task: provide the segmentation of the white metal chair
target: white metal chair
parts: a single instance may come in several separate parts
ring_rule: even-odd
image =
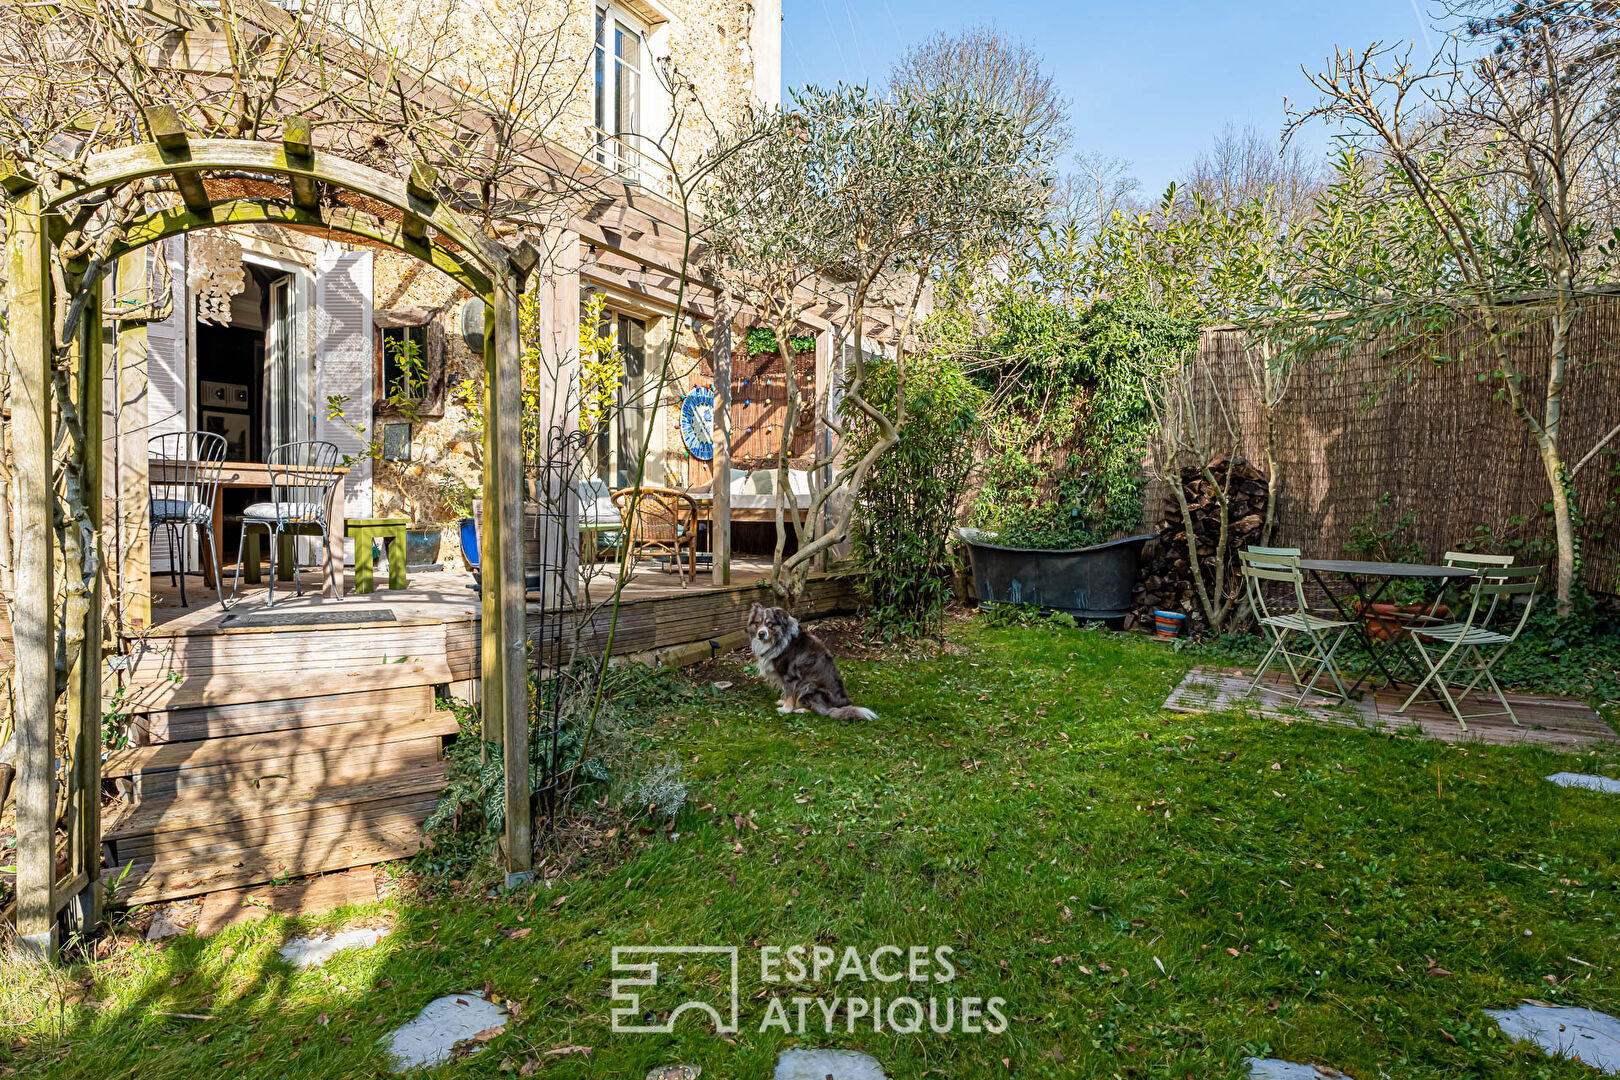
[[[273,606],[281,534],[319,534],[329,574],[335,574],[330,544],[324,539],[328,531],[327,500],[333,486],[341,482],[338,448],[333,443],[321,441],[304,441],[283,444],[274,448],[266,458],[271,480],[272,501],[251,504],[244,510],[240,549],[245,553],[248,528],[256,525],[266,530],[271,566],[266,607]],[[295,553],[292,560],[296,594],[302,596],[300,564]],[[233,599],[239,586],[244,555],[238,561]]]
[[[1519,637],[1529,618],[1536,599],[1543,567],[1513,567],[1494,562],[1481,565],[1473,588],[1467,614],[1462,621],[1421,627],[1416,633],[1417,652],[1428,668],[1428,674],[1420,681],[1398,711],[1405,712],[1430,683],[1466,732],[1466,719],[1505,715],[1518,727],[1520,722],[1491,670]],[[1458,703],[1484,680],[1503,706],[1500,711],[1463,714]],[[1472,665],[1471,678],[1454,694],[1451,688],[1465,671],[1465,665]],[[1430,651],[1425,642],[1439,642],[1447,647]],[[1517,619],[1513,619],[1513,607],[1518,606]],[[1494,623],[1504,629],[1492,629]]]
[[[1324,671],[1330,676],[1342,702],[1349,696],[1333,658],[1352,622],[1325,618],[1310,613],[1304,593],[1304,578],[1298,564],[1298,553],[1289,554],[1288,549],[1252,549],[1238,552],[1248,598],[1258,623],[1272,642],[1244,696],[1249,697],[1258,689],[1272,663],[1281,656],[1299,693],[1299,704],[1314,691]],[[1294,610],[1284,610],[1266,597],[1266,583],[1283,583],[1291,587]],[[1301,678],[1301,671],[1314,662],[1309,678]]]
[[[216,593],[223,607],[218,539],[213,530],[214,511],[227,445],[223,436],[205,431],[190,430],[154,436],[148,440],[148,460],[164,462],[170,471],[170,480],[153,484],[148,518],[153,532],[163,527],[169,535],[170,584],[178,583],[182,608],[188,606],[184,586],[192,527],[200,529],[206,536],[212,558]]]

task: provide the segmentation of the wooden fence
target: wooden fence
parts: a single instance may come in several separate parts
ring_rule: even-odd
[[[1416,545],[1431,560],[1468,541],[1488,551],[1550,537],[1548,482],[1534,442],[1506,399],[1499,380],[1485,377],[1493,368],[1474,330],[1462,327],[1419,346],[1382,341],[1318,355],[1295,368],[1277,416],[1280,487],[1276,543],[1294,545],[1317,557],[1344,557],[1359,525],[1383,531],[1412,515],[1397,542]],[[1561,445],[1570,466],[1620,422],[1620,296],[1589,299],[1578,321],[1570,355],[1579,359],[1568,379]],[[1576,478],[1577,505],[1583,515],[1583,577],[1590,590],[1620,594],[1620,444],[1619,437]],[[1240,455],[1264,468],[1263,430],[1240,330],[1211,329],[1200,344],[1195,368],[1203,395],[1223,393],[1241,430]],[[1512,349],[1534,415],[1540,417],[1548,367],[1548,331],[1526,306]],[[1144,503],[1148,517],[1160,514],[1166,489],[1154,483]]]

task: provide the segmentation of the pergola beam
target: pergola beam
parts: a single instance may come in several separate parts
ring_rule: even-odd
[[[270,224],[293,228],[316,228],[382,244],[422,260],[485,299],[494,295],[492,280],[482,265],[442,245],[410,239],[403,225],[349,207],[336,205],[306,209],[272,199],[236,198],[210,203],[207,214],[199,215],[180,207],[157,210],[133,221],[110,251],[116,257],[174,235],[223,225]]]
[[[174,106],[160,105],[144,109],[144,115],[159,151],[167,162],[175,164],[190,161],[190,139]],[[172,176],[188,209],[199,215],[206,214],[209,200],[199,171],[193,168],[174,168]]]
[[[145,178],[175,173],[177,165],[200,172],[256,172],[288,177],[290,182],[300,177],[356,192],[398,210],[401,214],[421,217],[493,280],[509,269],[508,252],[443,202],[413,199],[404,180],[326,152],[315,151],[308,158],[288,154],[286,145],[254,140],[213,139],[188,141],[183,164],[155,143],[143,143],[105,151],[90,158],[81,176],[49,193],[46,209],[67,203],[90,193]]]
[[[283,149],[289,163],[299,166],[299,171],[292,173],[289,178],[295,207],[307,211],[315,211],[319,205],[319,185],[312,176],[315,152],[312,125],[308,117],[294,115],[283,118]]]

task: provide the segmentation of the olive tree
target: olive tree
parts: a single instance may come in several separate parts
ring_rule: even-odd
[[[904,421],[904,380],[914,321],[934,277],[967,252],[1011,244],[1039,221],[1048,202],[1052,150],[1039,131],[964,84],[951,87],[910,86],[876,94],[863,88],[809,89],[795,95],[791,107],[758,117],[735,153],[714,170],[714,184],[705,194],[708,257],[722,287],[743,299],[746,313],[773,329],[785,371],[793,370],[792,340],[814,318],[830,325],[831,360],[809,417],[817,438],[809,463],[811,503],[802,514],[788,499],[788,465],[795,436],[804,422],[796,379],[786,379],[789,398],[777,458],[777,542],[772,581],[782,596],[796,598],[818,558],[848,537],[857,495],[874,462],[894,445]],[[893,417],[870,402],[867,393],[869,358],[886,349],[895,367],[899,389]],[[846,454],[848,416],[860,416],[876,430],[859,454]],[[800,545],[791,556],[785,554],[789,523]]]

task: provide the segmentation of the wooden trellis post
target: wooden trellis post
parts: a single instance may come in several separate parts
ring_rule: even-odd
[[[526,647],[525,571],[523,545],[524,480],[521,433],[522,391],[518,308],[522,289],[522,279],[508,273],[496,283],[493,304],[486,305],[483,563],[481,643],[481,708],[485,738],[503,747],[506,806],[503,845],[509,883],[527,877],[532,867],[531,787],[528,757],[528,681]]]
[[[55,698],[52,510],[53,506],[51,385],[55,322],[50,302],[50,245],[45,234],[40,191],[34,189],[14,195],[7,205],[7,274],[8,330],[11,358],[11,429],[15,471],[15,602],[14,606],[17,869],[17,933],[24,946],[47,958],[55,958],[58,942],[54,885],[55,867]]]
[[[732,327],[729,297],[723,285],[716,292],[713,328],[713,365],[714,379],[712,484],[713,504],[711,525],[712,575],[715,586],[725,586],[731,584],[730,503],[731,440]]]

